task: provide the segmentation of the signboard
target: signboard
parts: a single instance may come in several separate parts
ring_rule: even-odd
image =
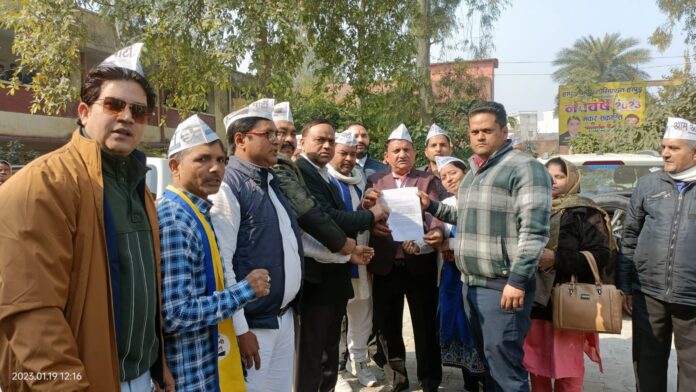
[[[559,86],[559,142],[562,152],[567,149],[572,138],[577,136],[581,133],[591,132],[604,136],[608,134],[612,128],[622,124],[637,126],[643,123],[646,98],[646,81],[633,81],[631,82],[611,82],[596,84],[592,86],[591,94],[579,94],[576,86],[569,85]]]

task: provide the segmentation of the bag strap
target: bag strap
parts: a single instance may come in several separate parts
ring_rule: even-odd
[[[581,251],[581,252],[585,257],[589,265],[593,275],[595,279],[595,284],[597,285],[601,285],[602,283],[598,270],[598,268],[594,255],[589,251]]]

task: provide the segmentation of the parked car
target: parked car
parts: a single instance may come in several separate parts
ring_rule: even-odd
[[[638,182],[639,178],[649,173],[662,170],[663,166],[663,161],[659,154],[651,152],[637,154],[578,154],[562,155],[560,156],[576,165],[581,173],[580,194],[592,199],[612,216],[612,230],[619,241],[623,230],[623,221],[630,202],[630,197]],[[543,164],[549,159],[540,159]]]
[[[146,176],[146,183],[156,200],[162,197],[164,191],[167,185],[172,184],[172,179],[171,172],[168,166],[168,160],[164,158],[148,157],[147,158],[146,164],[149,169]]]

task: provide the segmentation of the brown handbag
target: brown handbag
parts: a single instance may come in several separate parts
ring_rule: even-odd
[[[575,274],[571,278],[571,282],[556,285],[552,291],[553,317],[554,328],[559,329],[601,333],[620,334],[622,326],[622,307],[623,293],[613,285],[603,284],[600,278],[597,265],[594,256],[588,251],[582,251],[592,271],[595,280],[595,284],[587,283],[578,283]]]

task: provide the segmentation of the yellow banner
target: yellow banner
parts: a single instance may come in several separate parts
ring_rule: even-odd
[[[559,143],[562,149],[570,145],[570,140],[581,133],[589,132],[605,136],[615,127],[622,124],[633,126],[638,126],[643,123],[646,99],[646,81],[635,81],[631,82],[609,82],[592,85],[591,93],[579,93],[576,85],[559,86]]]

